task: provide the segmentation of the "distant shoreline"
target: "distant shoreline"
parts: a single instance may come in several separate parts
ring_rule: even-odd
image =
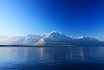
[[[97,47],[101,46],[104,47],[104,44],[52,44],[50,45],[0,45],[0,47],[77,47],[77,46],[90,47],[88,46],[92,47],[99,46]]]

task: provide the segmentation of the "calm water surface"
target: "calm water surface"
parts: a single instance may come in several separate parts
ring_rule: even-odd
[[[104,70],[104,47],[0,47],[0,70]]]

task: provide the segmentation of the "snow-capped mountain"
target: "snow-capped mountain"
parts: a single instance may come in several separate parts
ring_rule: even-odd
[[[70,40],[70,37],[67,37],[62,33],[58,31],[53,31],[48,34],[44,36],[46,37],[40,39],[36,44],[40,45],[47,44],[56,44],[60,42],[61,44],[61,41],[65,41]]]
[[[68,37],[62,33],[58,31],[53,31],[51,32],[47,35],[48,36],[44,38],[39,40],[38,43],[41,44],[41,43],[48,44],[64,44],[71,40],[71,39],[72,38]],[[45,42],[42,42],[43,41]]]
[[[95,38],[93,38],[85,36],[80,36],[82,37],[78,37],[76,43],[79,44],[96,44],[101,42]]]
[[[39,40],[36,44],[40,45],[43,44],[89,44],[93,43],[92,44],[101,42],[97,40],[97,39],[89,37],[83,36],[75,38],[72,38],[72,36],[67,36],[62,33],[58,31],[53,31],[51,32],[50,32],[46,38],[43,38]]]
[[[64,34],[58,31],[53,31],[47,34],[43,33],[45,34],[37,35],[32,35],[30,34],[26,36],[22,37],[23,36],[12,37],[4,36],[0,36],[0,44],[3,45],[1,44],[5,45],[10,44],[13,45],[11,44],[16,45],[38,45],[53,44],[96,44],[103,43],[95,38],[88,37],[84,36],[76,37],[75,38],[71,36],[67,36]]]
[[[93,38],[85,36],[80,36],[82,37],[78,37],[78,40],[85,40],[88,41],[86,40],[90,41],[88,40],[93,41],[99,41],[95,38]]]

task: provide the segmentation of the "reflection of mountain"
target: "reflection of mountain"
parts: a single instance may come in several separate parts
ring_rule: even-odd
[[[72,60],[70,61],[76,60],[76,56],[77,58],[77,59],[82,61],[84,58],[84,53],[83,48],[78,48],[80,47],[76,48],[71,47],[69,48],[70,47],[66,48],[68,47],[64,48],[58,48],[54,47],[56,48],[52,48],[46,47],[48,48],[41,48],[40,50],[41,54],[41,58],[42,60],[47,62],[48,59],[48,62],[53,62],[51,63],[57,62],[61,62],[68,61]]]
[[[90,47],[68,47],[64,48],[62,47],[58,48],[58,47],[53,48],[47,47],[45,48],[41,48],[40,50],[40,54],[41,58],[39,58],[45,62],[55,63],[59,63],[71,61],[86,61],[91,58],[99,58],[97,57],[101,58],[104,57],[102,52],[104,52],[103,49],[101,51],[101,47],[99,50],[97,46],[96,48]]]
[[[90,47],[64,47],[66,48],[60,47],[61,48],[57,47],[18,47],[20,48],[14,47],[8,47],[10,48],[5,47],[1,47],[0,52],[0,67],[3,67],[4,68],[4,65],[8,66],[6,67],[5,68],[10,69],[8,68],[13,69],[18,68],[20,69],[19,70],[24,70],[28,69],[33,70],[43,70],[41,69],[47,70],[51,69],[54,70],[54,69],[51,68],[56,68],[55,70],[66,70],[67,68],[72,70],[76,70],[78,69],[82,70],[86,68],[88,69],[86,70],[89,70],[89,66],[92,69],[93,66],[94,70],[95,70],[96,66],[103,68],[104,66],[103,59],[104,61],[104,47],[94,47],[96,48]],[[97,70],[101,70],[103,69],[98,69],[97,67]],[[7,63],[8,65],[6,65]],[[1,69],[3,70],[5,69],[3,69]],[[22,67],[20,68],[19,67]],[[76,69],[73,69],[74,68]]]
[[[14,37],[0,36],[0,43],[1,45],[4,44],[21,45],[50,45],[53,44],[51,45],[56,44],[54,45],[59,44],[103,44],[104,46],[104,42],[102,42],[94,38],[83,36],[75,38],[74,38],[71,36],[67,36],[62,33],[58,31],[53,31],[47,34],[37,35],[30,35],[30,34],[24,37],[20,36]]]

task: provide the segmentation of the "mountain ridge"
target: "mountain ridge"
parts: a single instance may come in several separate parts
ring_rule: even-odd
[[[6,45],[4,44],[9,45],[38,45],[53,44],[103,44],[104,42],[102,41],[97,40],[96,38],[86,37],[88,36],[79,36],[81,37],[74,38],[71,36],[67,36],[64,34],[58,31],[53,31],[47,34],[36,35],[32,35],[30,34],[24,37],[21,36],[13,37],[8,38],[10,37],[0,37],[0,45],[4,45],[2,44]]]

